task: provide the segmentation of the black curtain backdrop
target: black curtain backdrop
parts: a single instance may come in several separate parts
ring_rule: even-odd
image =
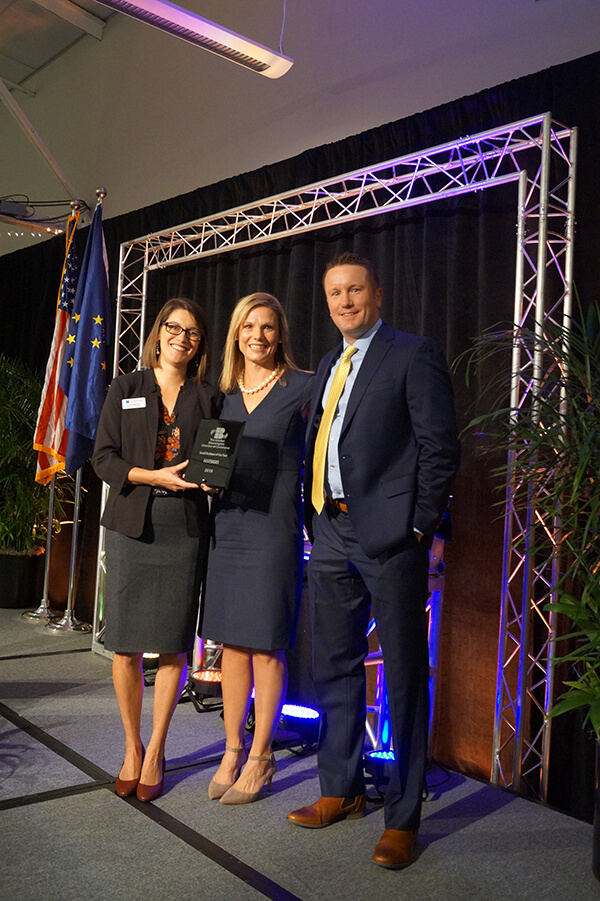
[[[167,297],[187,295],[199,301],[207,314],[213,351],[212,380],[216,380],[230,312],[239,297],[260,289],[275,294],[286,307],[298,364],[311,369],[339,337],[328,316],[320,278],[328,258],[347,248],[370,257],[379,267],[384,291],[383,318],[395,327],[436,337],[451,363],[483,328],[512,318],[516,248],[517,185],[510,185],[401,212],[383,215],[162,270],[149,276],[149,322]],[[583,303],[597,296],[600,272],[600,181],[597,159],[600,135],[600,52],[485,91],[335,143],[306,152],[294,158],[113,219],[104,219],[111,274],[112,297],[116,297],[119,243],[413,151],[423,149],[550,110],[556,120],[579,129],[575,279]],[[451,506],[454,539],[446,545],[446,577],[433,754],[440,762],[468,775],[488,779],[491,770],[500,596],[503,523],[488,468],[467,440]],[[0,258],[0,292],[3,321],[0,349],[42,371],[49,351],[64,244],[61,238]],[[553,732],[549,803],[574,815],[592,819],[593,744],[575,717],[556,721]],[[454,376],[459,421],[464,427],[477,400],[477,384],[467,389],[462,372]],[[84,559],[95,559],[96,549],[91,534],[83,549]],[[93,595],[93,584],[82,576],[79,592]],[[77,235],[82,246],[88,229]],[[104,215],[110,210],[110,185]],[[95,477],[86,473],[92,492]]]

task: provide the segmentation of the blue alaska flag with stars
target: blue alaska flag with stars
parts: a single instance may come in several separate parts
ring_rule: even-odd
[[[65,459],[65,471],[69,473],[76,472],[91,455],[101,410],[106,396],[107,374],[106,350],[110,333],[110,304],[108,284],[108,269],[102,223],[102,205],[100,201],[96,208],[88,236],[66,339],[60,378],[60,386],[68,398],[65,425],[68,435]]]

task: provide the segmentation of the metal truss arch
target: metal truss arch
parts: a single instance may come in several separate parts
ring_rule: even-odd
[[[540,331],[548,319],[568,326],[571,304],[573,256],[576,129],[562,126],[545,113],[368,167],[154,233],[121,245],[114,374],[137,368],[145,333],[147,278],[155,270],[254,245],[512,182],[518,185],[517,238],[515,277],[514,324]],[[543,609],[556,581],[556,558],[536,561],[528,543],[536,510],[530,509],[526,518],[515,510],[510,487],[506,499],[505,529],[492,781],[546,798],[550,728],[546,716],[552,702],[552,638],[554,625]],[[521,344],[514,345],[511,378],[513,409],[534,402],[540,364]],[[101,632],[103,551],[99,551],[94,648],[102,652],[96,636]],[[509,474],[515,461],[508,459]]]

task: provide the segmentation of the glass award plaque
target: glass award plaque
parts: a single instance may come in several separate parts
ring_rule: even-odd
[[[198,429],[188,465],[185,471],[185,477],[187,481],[216,488],[226,488],[229,483],[245,423],[240,421],[222,420],[201,420]]]

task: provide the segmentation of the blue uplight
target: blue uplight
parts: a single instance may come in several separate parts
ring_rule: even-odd
[[[386,719],[383,726],[382,733],[382,742],[384,745],[388,743],[389,737],[389,724],[390,726],[389,720]]]
[[[319,712],[311,708],[293,704],[284,704],[282,710],[282,715],[287,717],[299,719],[308,719],[312,720],[319,719]]]
[[[371,751],[368,756],[373,759],[377,760],[386,761],[391,761],[395,760],[395,755],[393,751]]]

